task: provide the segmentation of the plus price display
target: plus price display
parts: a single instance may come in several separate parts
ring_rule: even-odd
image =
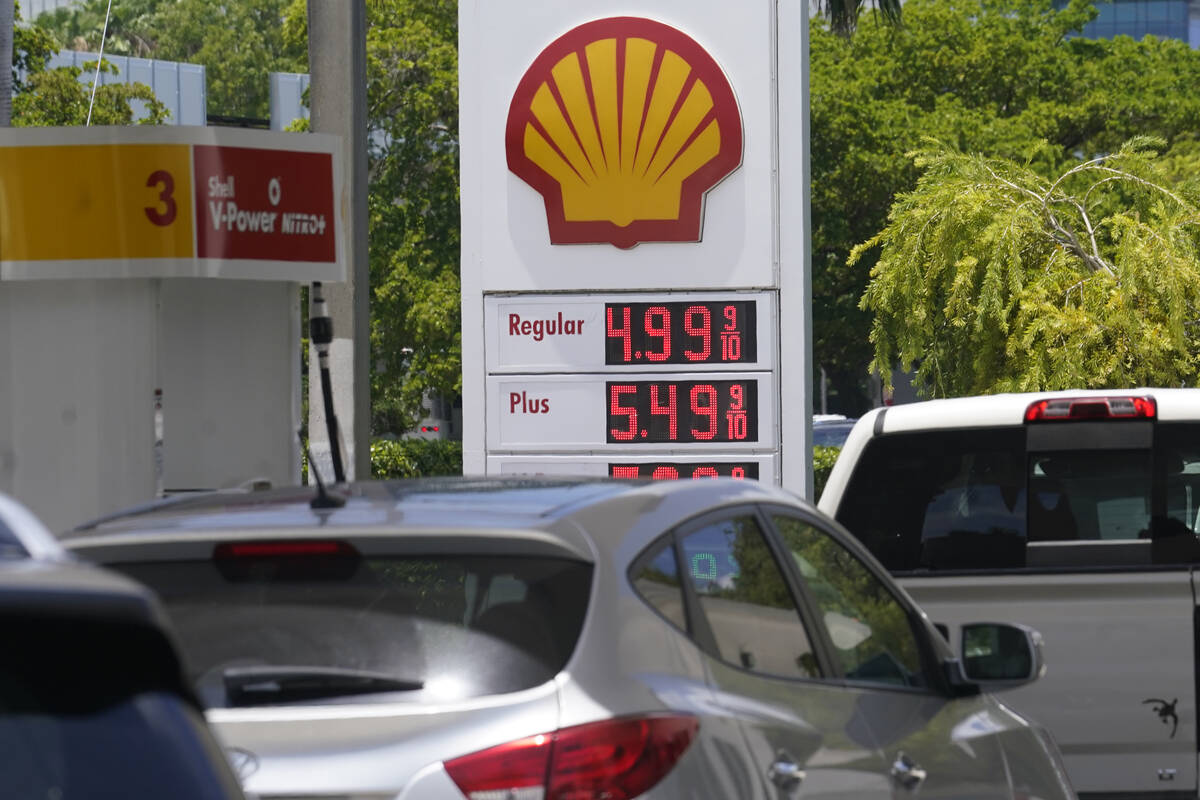
[[[758,385],[756,380],[660,381],[607,382],[607,443],[721,443],[758,441]]]
[[[699,364],[755,362],[757,358],[756,304],[754,300],[738,301],[667,302],[661,303],[605,303],[606,338],[605,365],[656,364]]]
[[[649,478],[656,480],[700,479],[723,477],[731,477],[735,479],[759,479],[759,465],[754,462],[739,463],[729,462],[706,463],[702,462],[646,462],[642,463],[609,463],[609,476],[620,478]]]

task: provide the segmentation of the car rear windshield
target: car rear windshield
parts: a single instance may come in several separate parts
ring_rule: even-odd
[[[130,798],[171,798],[181,800],[229,800],[243,796],[199,710],[181,696],[177,662],[160,634],[144,627],[77,618],[32,616],[26,611],[18,615],[0,613],[0,639],[4,642],[0,663],[0,793],[6,798],[87,798],[91,800],[126,800]]]
[[[204,703],[216,707],[296,703],[374,701],[434,702],[521,690],[544,683],[560,671],[573,652],[586,611],[592,566],[567,559],[487,556],[364,557],[343,555],[318,557],[271,556],[224,560],[121,564],[118,568],[159,592],[181,640],[187,666]]]
[[[878,436],[865,447],[840,503],[836,517],[892,571],[1016,569],[1190,563],[1200,558],[1200,425],[1160,422],[1138,447],[1135,436],[1114,444],[1075,423],[1063,423],[1053,437],[1027,437],[1028,427],[931,431]]]

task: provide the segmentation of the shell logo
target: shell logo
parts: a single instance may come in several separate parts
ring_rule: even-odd
[[[740,165],[742,156],[742,123],[734,92],[719,65],[693,38],[670,26],[644,18],[618,17],[590,21],[569,31],[544,49],[524,74],[514,94],[507,119],[506,146],[509,169],[543,195],[552,244],[607,243],[626,249],[642,242],[693,242],[701,240],[704,195]]]

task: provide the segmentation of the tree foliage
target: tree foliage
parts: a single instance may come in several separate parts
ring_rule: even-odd
[[[1167,162],[1193,149],[1200,124],[1200,96],[1191,89],[1200,79],[1200,53],[1175,40],[1142,39],[1087,40],[1072,35],[1096,14],[1092,5],[1076,0],[1056,10],[1048,0],[907,0],[902,28],[862,24],[850,38],[835,36],[821,19],[811,26],[813,314],[815,363],[829,372],[836,411],[859,414],[866,406],[865,385],[874,350],[865,333],[872,326],[869,313],[858,306],[877,253],[865,250],[853,264],[846,264],[851,249],[883,229],[894,195],[914,189],[921,171],[907,155],[928,135],[964,152],[983,152],[1021,162],[1034,151],[1030,167],[1044,177],[1060,174],[1064,165],[1114,150],[1136,134],[1156,135],[1167,143]]]
[[[94,125],[134,125],[134,101],[138,101],[145,111],[136,124],[162,125],[169,117],[168,108],[157,100],[152,89],[143,83],[100,85],[93,100],[89,84],[81,83],[79,77],[86,70],[89,75],[94,73],[97,62],[88,62],[83,68],[67,67],[36,71],[30,75],[21,93],[13,99],[13,127],[76,126],[87,124],[88,120]],[[100,66],[100,72],[116,74],[118,69],[105,59]]]
[[[441,440],[407,439],[400,440],[374,439],[371,444],[372,477],[388,479],[462,474],[462,443],[457,441]]]
[[[211,114],[266,119],[269,113],[269,73],[273,71],[294,72],[307,70],[307,49],[285,35],[283,19],[295,6],[303,13],[305,0],[241,0],[231,3],[216,3],[211,0],[113,0],[104,51],[108,53],[201,64],[206,67],[208,108]],[[85,0],[85,2],[41,15],[36,22],[72,49],[98,53],[109,0]]]
[[[878,246],[880,253],[861,306],[875,315],[870,336],[875,348],[874,366],[886,375],[892,364],[916,368],[915,382],[932,396],[1072,388],[1192,384],[1200,375],[1200,182],[1172,183],[1167,167],[1156,157],[1164,142],[1139,136],[1110,154],[1067,165],[1049,179],[1034,167],[1042,147],[1022,161],[973,155],[936,143],[914,153],[914,165],[923,171],[915,189],[898,197],[883,231],[854,250],[851,262]]]
[[[461,294],[459,274],[457,7],[455,0],[367,0],[367,71],[369,196],[373,431],[377,433],[407,431],[423,413],[423,402],[429,393],[451,398],[461,392]],[[303,6],[288,15],[286,27],[297,40],[307,36]]]
[[[371,21],[368,37],[368,113],[374,129],[383,132],[371,153],[371,270],[373,297],[372,346],[380,369],[373,379],[373,403],[379,428],[405,430],[420,414],[426,392],[454,398],[461,390],[461,300],[459,252],[457,3],[452,0],[371,0],[368,4]]]
[[[91,106],[91,123],[97,125],[127,125],[133,122],[135,102],[145,110],[138,124],[162,124],[170,116],[167,108],[156,99],[151,88],[142,83],[98,85],[93,103],[90,86],[79,81],[82,70],[76,67],[47,68],[48,59],[59,50],[58,42],[52,34],[42,28],[19,25],[14,30],[13,64],[14,88],[12,125],[16,127],[71,126],[86,124]],[[102,72],[116,74],[116,68],[106,60],[99,64]],[[97,62],[85,64],[87,70],[94,72]]]

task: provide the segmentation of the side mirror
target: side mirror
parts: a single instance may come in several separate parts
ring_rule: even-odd
[[[1025,625],[1002,623],[973,623],[962,626],[960,660],[962,674],[966,681],[988,691],[994,691],[1012,688],[1032,682],[1044,674],[1045,666],[1042,650],[1042,638],[1039,632]]]

